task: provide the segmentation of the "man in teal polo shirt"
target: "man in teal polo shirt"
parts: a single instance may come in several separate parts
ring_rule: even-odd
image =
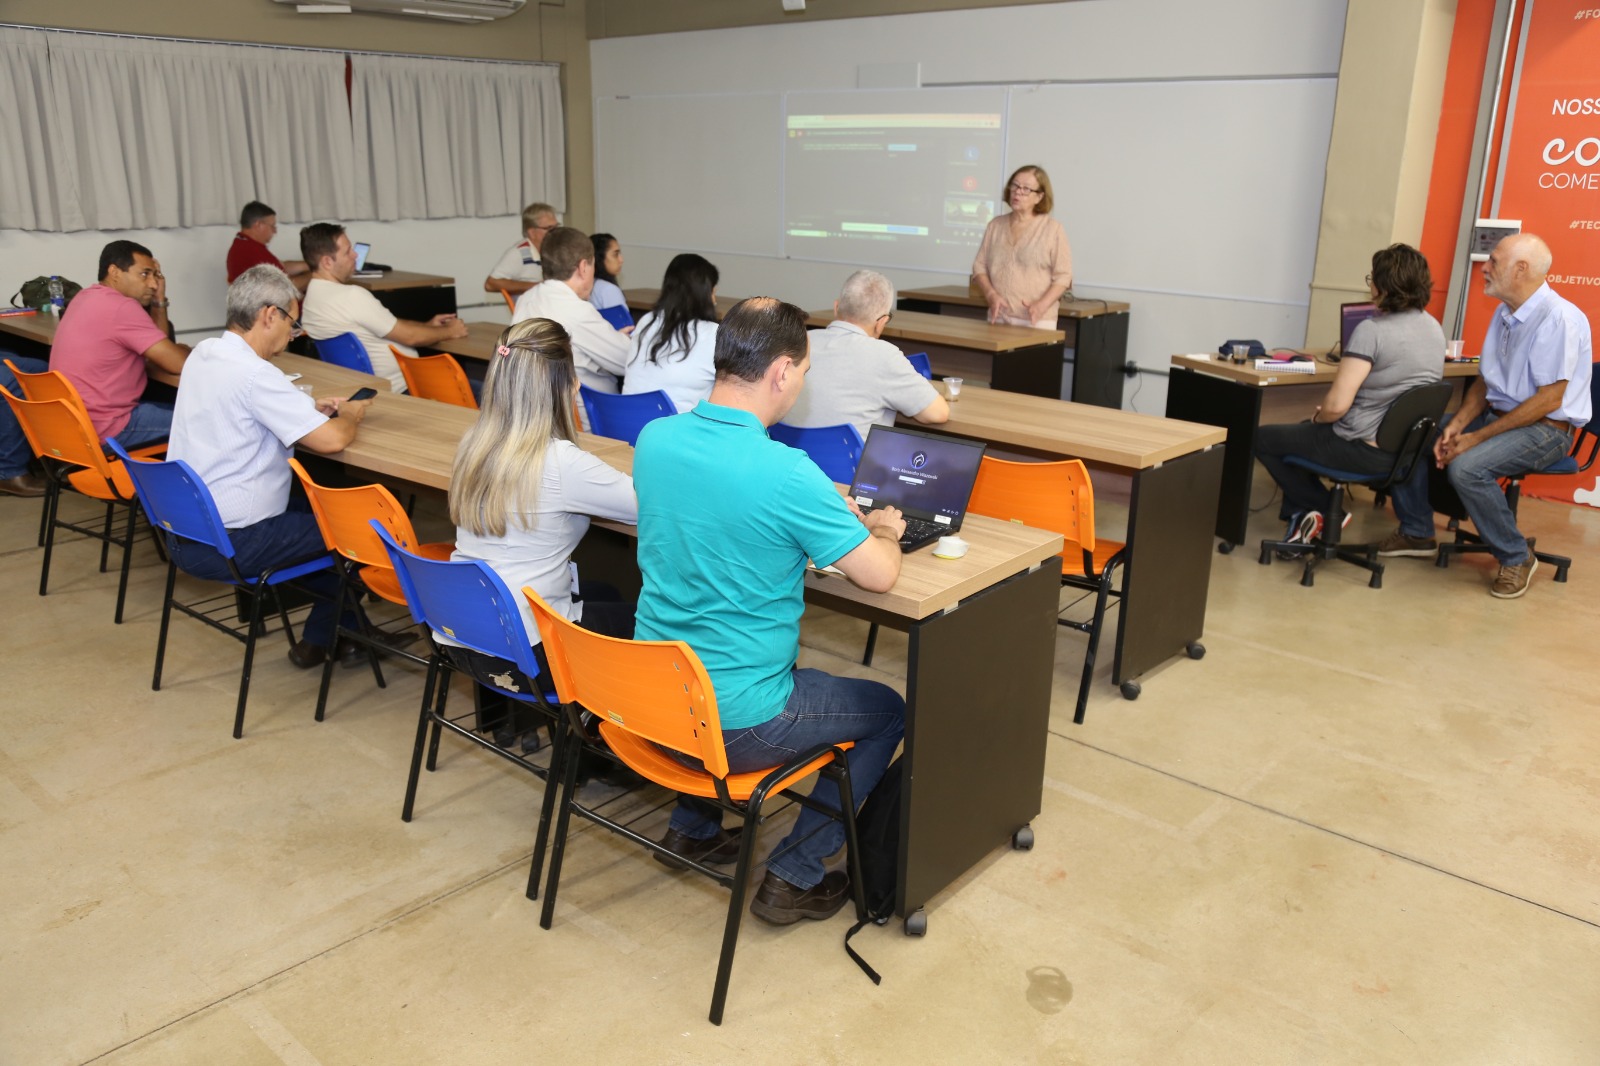
[[[904,518],[891,507],[862,516],[806,455],[769,439],[766,428],[782,419],[798,396],[810,365],[804,311],[770,298],[753,298],[738,303],[719,327],[715,351],[716,378],[711,396],[683,415],[650,423],[638,438],[633,474],[639,505],[638,559],[643,578],[637,613],[637,639],[686,641],[702,660],[714,684],[731,769],[740,773],[772,766],[820,743],[856,741],[849,757],[855,801],[862,802],[881,777],[904,733],[904,699],[882,683],[796,668],[805,564],[832,565],[869,592],[890,590],[899,576]],[[841,825],[807,808],[777,849],[750,909],[774,925],[831,917],[849,897],[848,875],[823,865],[845,842]],[[720,808],[691,798],[681,798],[663,844],[676,853],[701,862],[730,863],[737,855],[739,837],[722,829]],[[837,810],[836,785],[822,777],[811,796]]]

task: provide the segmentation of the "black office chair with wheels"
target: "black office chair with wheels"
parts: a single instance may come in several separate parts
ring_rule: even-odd
[[[1589,471],[1600,451],[1600,438],[1592,421],[1575,433],[1569,453],[1543,469],[1520,472],[1505,479],[1505,495],[1513,517],[1517,516],[1522,479],[1533,474],[1574,476]],[[1461,530],[1459,521],[1467,516],[1457,499],[1454,506],[1444,512],[1450,514],[1455,533],[1453,542],[1440,545],[1436,561],[1438,567],[1447,568],[1451,555],[1491,551],[1478,534]],[[1555,567],[1554,581],[1566,582],[1572,558],[1538,551],[1535,547],[1533,553],[1540,562]],[[1600,375],[1591,374],[1590,387],[1591,408],[1600,407]],[[1452,489],[1447,495],[1455,496]],[[1530,538],[1530,548],[1534,547]]]
[[[1336,558],[1364,568],[1370,572],[1369,588],[1381,588],[1385,565],[1377,559],[1375,544],[1344,545],[1340,537],[1345,518],[1345,486],[1356,483],[1387,493],[1407,479],[1424,456],[1425,448],[1442,418],[1452,392],[1452,384],[1442,381],[1416,387],[1399,396],[1385,415],[1375,438],[1379,446],[1396,457],[1387,474],[1377,476],[1333,469],[1296,455],[1285,456],[1286,463],[1306,470],[1331,482],[1330,495],[1322,534],[1309,542],[1262,540],[1259,563],[1269,566],[1275,554],[1305,559],[1301,585],[1313,587],[1316,567],[1323,560]]]

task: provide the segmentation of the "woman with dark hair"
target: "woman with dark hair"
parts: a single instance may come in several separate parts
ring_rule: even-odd
[[[720,276],[715,265],[695,253],[676,255],[665,272],[660,296],[653,310],[642,318],[632,336],[632,350],[622,389],[623,394],[666,391],[682,414],[710,395],[715,375],[714,354],[718,325],[714,293]]]
[[[1288,522],[1288,542],[1312,541],[1321,533],[1329,490],[1313,473],[1284,463],[1285,456],[1296,455],[1329,467],[1378,476],[1388,473],[1396,456],[1376,445],[1377,430],[1395,399],[1412,388],[1441,380],[1446,344],[1440,323],[1425,310],[1431,296],[1432,280],[1427,261],[1416,249],[1402,243],[1375,252],[1367,283],[1379,313],[1356,327],[1329,391],[1308,422],[1260,426],[1255,454],[1284,492],[1279,516]],[[1430,538],[1435,534],[1430,524],[1426,529],[1400,531],[1409,537]]]
[[[590,303],[618,330],[627,332],[635,325],[617,280],[624,260],[617,238],[608,233],[597,233],[590,236],[595,255],[595,280],[589,299]]]

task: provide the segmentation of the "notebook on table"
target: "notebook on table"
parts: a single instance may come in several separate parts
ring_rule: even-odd
[[[864,512],[892,506],[902,511],[908,527],[900,542],[902,552],[911,552],[961,528],[986,444],[923,431],[874,425],[867,436],[849,495]]]

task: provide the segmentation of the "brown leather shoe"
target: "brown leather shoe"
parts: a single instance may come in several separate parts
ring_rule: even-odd
[[[695,862],[711,865],[726,865],[736,861],[742,837],[742,827],[737,827],[733,830],[720,829],[715,836],[703,840],[689,837],[674,829],[670,829],[659,843],[673,853]],[[688,869],[687,865],[656,852],[654,856],[657,861],[670,868],[680,870]]]
[[[0,480],[0,494],[29,498],[36,498],[45,495],[47,488],[47,483],[41,478],[29,473],[25,473],[15,477]]]
[[[327,649],[322,646],[303,640],[291,645],[288,654],[289,661],[298,669],[306,670],[323,665],[327,657]]]
[[[1511,599],[1521,597],[1527,590],[1531,582],[1531,578],[1539,564],[1537,557],[1530,551],[1524,562],[1519,566],[1502,565],[1491,587],[1491,596],[1502,599]]]
[[[769,870],[750,906],[752,914],[763,921],[776,925],[788,925],[803,919],[823,920],[831,917],[841,909],[850,897],[848,874],[841,870],[828,872],[819,884],[809,889],[802,889],[787,882]]]

